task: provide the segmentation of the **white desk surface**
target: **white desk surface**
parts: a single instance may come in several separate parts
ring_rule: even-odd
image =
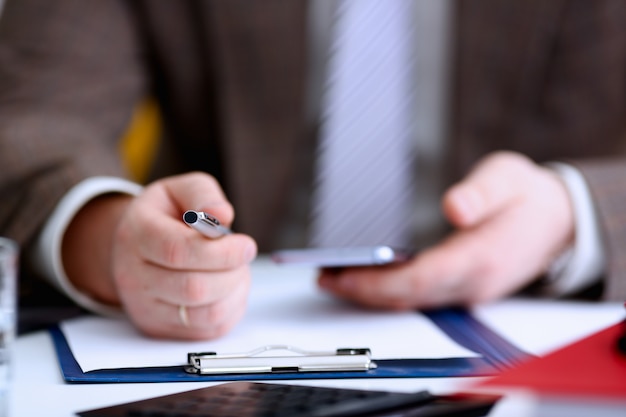
[[[38,415],[49,417],[71,417],[78,411],[101,407],[194,389],[215,384],[211,382],[116,384],[68,384],[62,378],[51,339],[45,330],[20,336],[16,342],[13,357],[13,380],[9,391],[8,417],[30,417]],[[489,306],[482,306],[476,310],[477,316],[518,344],[522,340],[525,349],[545,352],[619,320],[623,315],[623,308],[619,303],[587,305],[563,304],[563,312],[559,313],[552,302],[531,302],[506,301]],[[289,383],[398,391],[414,391],[427,389],[435,393],[453,392],[475,382],[479,378],[404,378],[392,379],[300,380]],[[313,279],[315,273],[311,270],[272,266],[267,260],[261,259],[253,265],[253,286],[261,282],[265,285],[275,276],[288,274],[297,275],[297,279]],[[533,402],[530,397],[510,396],[498,404],[489,416],[526,417],[532,416]],[[570,313],[591,318],[582,326],[565,323],[580,323],[580,320],[571,320]],[[510,320],[518,320],[517,325],[510,325]]]

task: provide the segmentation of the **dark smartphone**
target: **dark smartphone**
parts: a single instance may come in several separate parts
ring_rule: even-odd
[[[175,394],[103,408],[78,412],[78,416],[85,417],[158,416],[163,417],[225,417],[229,416],[246,417],[302,417],[306,416],[329,417],[367,416],[374,417],[450,417],[454,416],[477,417],[486,416],[498,399],[494,396],[437,396],[424,391],[409,393],[321,387],[239,381],[212,386]]]
[[[399,262],[403,262],[408,260],[415,255],[415,250],[396,248],[382,245],[380,246],[334,248],[310,248],[278,250],[271,254],[271,259],[278,264],[286,264],[301,265],[319,267],[338,267],[382,265]]]

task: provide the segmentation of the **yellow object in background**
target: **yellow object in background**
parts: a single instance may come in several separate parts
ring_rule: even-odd
[[[147,181],[151,166],[155,158],[161,131],[160,116],[158,105],[154,100],[148,99],[141,103],[137,108],[132,118],[130,126],[120,141],[120,150],[125,168],[133,180],[142,184]]]

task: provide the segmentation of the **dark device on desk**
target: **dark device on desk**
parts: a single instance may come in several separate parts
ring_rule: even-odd
[[[306,416],[331,417],[366,416],[375,417],[448,417],[457,416],[478,417],[487,415],[498,398],[491,396],[436,396],[424,391],[413,393],[396,393],[392,392],[262,383],[239,381],[194,390],[110,407],[85,411],[77,413],[80,417],[117,417],[128,416],[193,417],[302,417]]]
[[[416,251],[408,249],[396,248],[389,246],[382,245],[378,246],[354,247],[330,248],[310,248],[277,250],[271,254],[271,258],[275,263],[284,264],[300,265],[318,267],[342,267],[359,266],[382,265],[406,261],[413,257]]]

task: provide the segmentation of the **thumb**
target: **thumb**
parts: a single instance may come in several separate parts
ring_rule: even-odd
[[[442,201],[442,208],[447,219],[454,225],[458,227],[471,227],[492,216],[521,198],[525,178],[532,173],[533,162],[519,154],[508,152],[498,152],[488,156],[477,164],[467,177],[447,190]]]
[[[171,201],[176,207],[181,214],[187,210],[205,211],[218,219],[222,224],[229,225],[232,223],[234,216],[234,211],[232,206],[227,199],[215,178],[205,173],[197,172],[192,172],[167,178],[161,181]]]

